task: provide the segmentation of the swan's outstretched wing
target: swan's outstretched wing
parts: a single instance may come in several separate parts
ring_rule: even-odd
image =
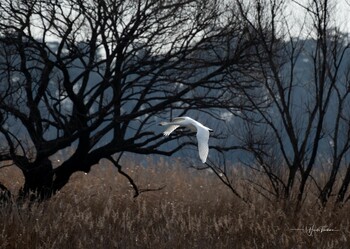
[[[181,126],[179,125],[172,125],[168,126],[168,127],[163,133],[164,136],[169,136],[173,131],[179,127]]]
[[[199,156],[203,163],[205,163],[208,155],[209,149],[208,143],[209,137],[209,132],[207,129],[201,128],[197,128],[197,134],[196,134],[198,142],[198,146]]]

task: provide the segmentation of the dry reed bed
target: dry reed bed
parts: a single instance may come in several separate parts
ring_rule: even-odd
[[[12,206],[0,209],[0,248],[105,248],[350,248],[350,215],[347,207],[337,211],[331,210],[320,210],[314,206],[308,205],[297,215],[291,212],[284,212],[279,204],[272,205],[253,191],[243,182],[239,183],[239,189],[251,198],[255,203],[247,205],[235,197],[209,172],[192,170],[179,165],[169,165],[164,162],[157,163],[154,167],[144,168],[134,163],[129,163],[125,170],[132,175],[141,188],[149,187],[154,188],[166,185],[162,191],[144,193],[136,199],[132,198],[133,193],[127,181],[111,166],[104,162],[88,174],[76,174],[65,188],[49,201],[39,205]],[[316,231],[309,234],[304,231],[290,230],[295,228],[316,229],[324,226],[340,231]],[[12,171],[14,188],[20,186],[21,178]],[[4,179],[10,172],[0,171],[0,181]]]

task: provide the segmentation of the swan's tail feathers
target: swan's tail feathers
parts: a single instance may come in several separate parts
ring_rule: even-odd
[[[168,125],[168,122],[160,122],[159,124],[160,126],[164,126]]]
[[[188,125],[187,127],[189,128],[191,132],[197,132],[197,128],[193,125]]]
[[[163,133],[164,136],[169,136],[173,131],[179,127],[181,126],[179,125],[170,125]]]
[[[181,122],[186,120],[186,117],[176,117],[172,119],[172,122]]]

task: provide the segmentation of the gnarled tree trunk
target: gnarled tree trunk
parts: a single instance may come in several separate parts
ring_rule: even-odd
[[[20,199],[24,199],[28,198],[31,200],[43,200],[48,198],[52,196],[53,174],[53,169],[51,161],[47,158],[31,163],[26,163],[26,165],[20,165],[24,176],[25,181],[24,186],[20,189],[19,196]]]

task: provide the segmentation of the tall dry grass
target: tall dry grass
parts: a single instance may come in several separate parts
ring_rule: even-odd
[[[208,171],[197,171],[185,167],[178,162],[171,165],[165,162],[159,162],[148,168],[144,168],[134,162],[129,162],[124,168],[135,180],[141,188],[155,188],[166,185],[162,191],[146,192],[137,198],[133,198],[133,193],[127,181],[108,163],[104,162],[87,175],[83,174],[76,174],[65,188],[49,201],[38,205],[19,205],[14,204],[0,209],[0,248],[33,248],[37,249],[64,248],[206,248],[350,248],[350,215],[348,207],[338,210],[327,209],[321,210],[311,202],[305,205],[302,211],[296,215],[281,205],[270,203],[243,181],[237,181],[236,185],[253,203],[248,205],[238,199]],[[23,180],[18,172],[8,168],[0,171],[0,179],[13,190],[19,187]],[[324,231],[328,228],[338,231]]]

